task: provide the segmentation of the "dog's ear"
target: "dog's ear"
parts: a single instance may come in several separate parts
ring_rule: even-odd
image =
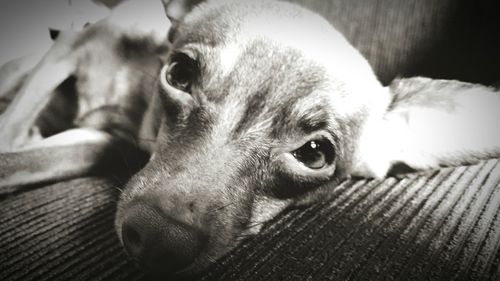
[[[164,4],[167,17],[174,23],[177,23],[181,21],[187,13],[189,13],[192,9],[193,8],[201,2],[204,0],[162,0]]]
[[[363,129],[360,139],[353,167],[353,174],[366,177],[382,177],[388,174],[398,173],[397,168],[405,167],[414,170],[429,169],[473,163],[481,159],[495,157],[500,155],[500,132],[499,128],[500,116],[500,92],[485,86],[455,81],[443,80],[434,80],[426,78],[397,79],[388,87],[393,99],[385,115],[379,120],[369,120]]]
[[[179,24],[188,13],[196,6],[205,0],[162,0],[164,5],[166,14],[171,23],[171,26],[168,37],[169,41],[172,42],[175,36],[176,30]]]

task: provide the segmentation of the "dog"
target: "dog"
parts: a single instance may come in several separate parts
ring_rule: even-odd
[[[147,65],[150,71],[156,71],[158,79],[148,80],[149,90],[127,91],[125,95],[109,94],[120,103],[136,98],[139,92],[144,105],[121,115],[127,121],[112,119],[110,111],[98,111],[97,123],[114,121],[128,132],[122,135],[94,122],[78,124],[93,134],[81,139],[105,146],[91,155],[89,162],[108,151],[110,140],[132,137],[150,156],[146,164],[126,185],[118,203],[115,225],[120,240],[127,252],[147,268],[159,275],[189,275],[204,269],[237,245],[242,238],[259,232],[263,224],[285,209],[303,203],[313,191],[326,182],[340,182],[349,177],[382,178],[402,166],[416,171],[470,163],[500,154],[500,137],[495,124],[499,120],[500,93],[493,88],[456,81],[434,80],[420,77],[395,80],[388,88],[381,85],[368,63],[335,28],[318,15],[294,4],[278,1],[209,0],[205,1],[173,0],[165,4],[165,11],[172,25],[168,34],[168,51],[164,54],[155,48],[149,50],[151,61],[140,58],[137,64],[123,63],[132,68]],[[35,148],[38,152],[61,145],[57,143]],[[21,114],[7,111],[8,116],[17,120]],[[71,175],[88,173],[90,169],[81,169]],[[14,160],[9,160],[1,166],[17,165]],[[92,99],[91,91],[79,90]],[[3,128],[8,130],[13,123],[4,123]],[[113,52],[107,55],[122,60]],[[10,137],[8,141],[27,139]]]
[[[0,97],[6,99],[10,96],[12,101],[0,118],[0,129],[1,175],[0,188],[7,191],[13,188],[43,182],[54,181],[91,173],[102,168],[124,153],[131,153],[135,156],[141,156],[130,149],[124,149],[128,142],[135,144],[131,139],[138,135],[139,125],[146,107],[161,64],[160,54],[166,51],[164,44],[165,38],[163,34],[168,22],[160,11],[161,17],[155,16],[163,6],[155,1],[128,1],[115,9],[112,14],[95,23],[82,25],[83,31],[50,29],[55,43],[42,58],[30,56],[15,60],[5,65],[0,71]],[[138,21],[128,16],[139,8],[150,16],[150,21]],[[44,158],[37,162],[33,158]]]

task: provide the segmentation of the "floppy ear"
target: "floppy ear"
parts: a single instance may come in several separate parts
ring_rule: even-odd
[[[77,37],[75,33],[67,31],[57,39],[53,47],[49,50],[32,70],[26,73],[26,77],[22,79],[18,89],[15,91],[14,98],[1,116],[0,121],[0,151],[11,151],[20,148],[25,145],[34,137],[38,137],[37,133],[34,133],[32,129],[39,115],[50,101],[55,93],[56,88],[75,72],[76,68],[76,60],[72,53],[72,47]]]
[[[398,171],[395,169],[402,166],[417,170],[428,169],[472,163],[482,159],[500,156],[500,92],[494,89],[480,85],[448,80],[435,80],[419,77],[415,78],[395,80],[388,88],[392,95],[392,102],[381,120],[369,120],[362,132],[358,148],[357,161],[354,165],[353,175],[369,177],[381,177]]]

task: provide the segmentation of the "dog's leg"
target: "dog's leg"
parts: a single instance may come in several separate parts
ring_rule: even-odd
[[[8,96],[18,88],[40,60],[43,55],[41,54],[37,54],[35,55],[31,55],[11,60],[5,64],[0,68],[0,98],[4,98]]]
[[[67,179],[78,176],[100,173],[118,172],[122,170],[130,174],[145,162],[147,155],[128,144],[103,131],[86,128],[79,128],[66,131],[45,139],[33,146],[29,146],[19,151],[0,154],[0,194],[10,192],[15,189],[28,185],[44,183]],[[126,162],[126,159],[134,159],[134,162]]]
[[[481,159],[490,158],[500,155],[500,134],[498,123],[500,119],[500,92],[484,86],[455,81],[439,80],[434,80],[426,78],[397,79],[388,89],[393,93],[393,101],[383,119],[370,121],[362,134],[358,154],[358,161],[355,165],[354,174],[359,176],[382,177],[399,164],[403,164],[412,169],[419,170],[474,163]]]
[[[110,135],[100,131],[88,129],[75,129],[67,131],[46,139],[38,143],[36,147],[28,147],[20,151],[3,153],[0,158],[0,193],[7,192],[10,188],[15,187],[42,182],[59,180],[90,172],[97,164],[96,160],[104,157],[104,153],[108,152],[112,143],[112,139]]]
[[[51,99],[53,93],[57,86],[70,76],[75,69],[75,63],[71,55],[73,43],[76,38],[75,34],[69,33],[61,35],[54,45],[28,76],[20,89],[9,106],[2,115],[0,119],[0,150],[5,151],[11,151],[19,148],[29,142],[30,136],[35,122],[39,114]]]
[[[144,3],[140,1],[129,1],[131,6],[115,9],[112,16],[89,26],[83,32],[69,33],[60,33],[51,49],[25,78],[13,101],[1,117],[0,123],[0,187],[3,191],[19,186],[87,175],[97,172],[109,174],[110,170],[130,175],[141,165],[147,156],[136,147],[136,127],[142,119],[142,113],[148,102],[148,92],[154,83],[156,70],[161,60],[156,56],[164,51],[159,29],[167,25],[138,25],[136,18],[128,16]],[[52,100],[63,107],[62,113],[69,113],[70,117],[63,115],[70,126],[57,127],[52,137],[42,138],[49,134],[44,128],[46,124],[48,128],[56,123],[53,119],[60,117],[59,112],[52,112]],[[65,94],[75,90],[75,100],[71,99],[69,111],[64,101],[52,99],[60,90]],[[150,8],[158,10],[159,3],[151,1]],[[73,85],[73,80],[77,82],[67,91],[63,89],[66,83]],[[74,125],[83,128],[60,132]],[[147,22],[157,23],[155,16]],[[42,134],[33,133],[39,128]],[[133,52],[127,52],[131,45]]]
[[[22,86],[27,77],[30,72],[34,67],[36,63],[29,63],[29,58],[24,57],[24,58],[15,59],[4,64],[0,69],[0,114],[3,113],[8,106],[14,98],[16,93]]]

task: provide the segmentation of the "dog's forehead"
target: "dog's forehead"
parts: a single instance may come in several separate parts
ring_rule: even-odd
[[[241,58],[245,56],[258,60],[265,60],[272,61],[278,64],[303,64],[303,69],[308,69],[311,64],[320,69],[329,80],[330,88],[336,88],[343,87],[348,92],[354,92],[357,96],[378,83],[366,60],[348,43],[343,36],[324,19],[318,15],[298,6],[286,2],[257,0],[253,1],[238,1],[209,0],[189,14],[179,28],[179,36],[174,43],[174,48],[196,48],[201,55],[202,62],[210,72],[210,79],[220,78],[230,74],[237,68],[241,68]],[[253,75],[258,72],[263,72],[269,69],[256,67],[247,71],[246,75]],[[279,62],[284,57],[295,57],[295,61]],[[360,85],[359,79],[367,81],[366,85]],[[272,72],[267,76],[273,76]],[[347,90],[345,86],[352,88]]]
[[[342,35],[335,30],[327,21],[318,15],[299,6],[281,1],[267,1],[263,0],[249,1],[234,0],[230,1],[216,0],[210,0],[200,6],[187,16],[180,28],[183,38],[177,43],[182,45],[191,44],[198,44],[205,45],[212,49],[219,49],[226,60],[230,57],[237,57],[246,46],[257,40],[265,39],[284,48],[293,48],[309,58],[324,62],[330,60],[334,57],[342,57],[344,50],[352,51],[352,47],[346,42]],[[324,56],[318,59],[317,54]]]
[[[295,124],[309,120],[313,120],[312,115],[318,116],[327,111],[329,94],[325,89],[329,81],[322,66],[303,58],[300,53],[292,49],[284,49],[264,40],[256,40],[241,51],[242,55],[235,60],[234,65],[223,77],[219,84],[223,91],[216,91],[225,104],[223,107],[227,116],[233,116],[233,131],[235,136],[259,129],[272,128],[272,135],[276,136],[283,133],[279,131],[290,131],[286,125]],[[327,114],[322,114],[323,122],[328,122]],[[296,126],[288,126],[294,129],[301,129]]]
[[[355,118],[360,120],[364,118],[367,106],[374,100],[372,91],[380,86],[366,60],[324,19],[313,13],[293,4],[277,1],[238,1],[209,0],[189,14],[181,26],[174,47],[181,49],[186,47],[197,49],[205,69],[204,93],[215,102],[224,104],[216,114],[222,122],[214,122],[225,127],[222,132],[234,131],[236,136],[246,132],[262,131],[262,128],[285,131],[291,128],[301,128],[310,131],[326,125],[338,128],[340,123],[355,124],[362,122],[349,120]],[[366,83],[359,83],[360,79]]]
[[[336,31],[325,21],[317,15],[297,6],[282,2],[272,1],[208,1],[189,15],[181,27],[180,36],[174,45],[181,49],[196,49],[207,73],[204,78],[218,89],[208,96],[215,99],[231,97],[238,98],[245,104],[259,103],[261,108],[265,105],[269,107],[278,107],[278,105],[287,105],[286,111],[290,112],[303,97],[323,88],[328,81],[326,65],[327,58],[321,57],[317,54],[335,53],[331,50],[327,51],[318,49],[328,48],[329,41],[337,37]],[[312,107],[316,107],[308,98],[308,103]]]
[[[203,96],[202,107],[210,112],[209,116],[212,129],[213,137],[221,141],[236,140],[252,136],[274,139],[292,134],[301,135],[326,126],[332,121],[332,114],[330,102],[330,93],[326,90],[329,81],[322,66],[305,59],[297,52],[292,49],[285,50],[264,40],[256,40],[244,49],[232,68],[228,73],[220,75],[220,71],[205,71],[206,80],[199,91],[193,94]]]

